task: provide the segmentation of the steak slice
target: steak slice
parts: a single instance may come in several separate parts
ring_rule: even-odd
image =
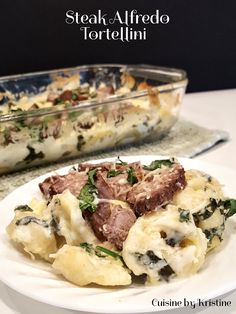
[[[88,177],[86,173],[87,172],[81,172],[73,171],[65,175],[61,175],[63,176],[58,175],[49,177],[45,179],[42,183],[39,184],[39,187],[46,199],[51,199],[53,195],[60,194],[67,189],[74,195],[77,196],[79,195],[81,190],[86,183],[87,183]]]
[[[119,163],[111,162],[105,162],[103,163],[96,164],[86,163],[80,164],[78,170],[81,171],[88,171],[93,169],[97,169],[96,178],[96,185],[98,190],[98,194],[99,198],[114,199],[126,201],[127,193],[131,190],[132,186],[128,181],[128,172],[131,168],[138,181],[140,181],[144,178],[146,172],[143,168],[140,162],[135,162],[124,165]],[[114,172],[119,171],[119,173],[114,173],[110,175],[110,170],[112,173],[112,169]]]
[[[134,185],[127,195],[127,200],[138,216],[142,215],[149,211],[154,210],[166,204],[171,201],[175,193],[180,190],[185,188],[186,184],[185,173],[183,167],[179,163],[175,163],[170,167],[165,167],[159,168],[153,171],[148,172],[145,177],[142,181]]]
[[[107,170],[107,171],[111,169],[115,169],[115,162],[104,162],[96,164],[88,163],[84,162],[86,163],[82,163],[78,165],[78,171],[84,171],[88,170],[97,169],[105,171]]]
[[[115,245],[117,249],[122,250],[123,244],[126,238],[131,227],[134,223],[136,221],[136,217],[134,213],[131,208],[118,205],[107,202],[100,202],[95,212],[94,213],[86,212],[86,217],[90,223],[93,230],[98,239],[102,241],[106,241],[106,240]]]
[[[142,180],[143,179],[146,172],[143,168],[140,162],[135,162],[127,164],[126,165],[114,162],[104,162],[96,164],[88,163],[83,163],[79,164],[78,169],[78,171],[84,171],[88,170],[97,169],[103,171],[108,171],[114,169],[112,170],[126,171],[130,168],[133,168],[138,179],[138,180]]]
[[[118,175],[114,177],[107,178],[107,172],[103,171],[98,171],[97,174],[97,179],[96,184],[98,191],[98,197],[104,199],[113,199],[124,201],[126,201],[127,193],[131,190],[132,186],[128,183],[127,178],[127,172],[123,174],[123,173]]]

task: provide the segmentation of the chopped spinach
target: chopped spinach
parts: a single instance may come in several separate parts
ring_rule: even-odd
[[[213,198],[210,198],[210,202],[207,206],[208,209],[209,207],[214,210],[218,208],[218,207],[222,205],[220,200],[218,203],[217,200]]]
[[[234,199],[230,199],[220,200],[218,201],[214,199],[210,199],[210,203],[213,209],[220,209],[221,213],[224,214],[226,219],[230,217],[236,213],[236,200]]]
[[[78,99],[78,95],[76,93],[72,93],[72,97],[71,97],[73,101],[74,99],[74,101]]]
[[[152,250],[149,250],[144,254],[136,252],[135,255],[140,263],[149,268],[153,270],[156,268],[158,273],[162,280],[168,281],[170,277],[171,276],[175,274],[173,270],[168,264],[165,259],[163,259],[157,256]]]
[[[203,230],[203,232],[208,240],[209,240],[209,244],[210,244],[215,236],[217,236],[221,242],[222,240],[222,235],[225,227],[224,223],[218,227]]]
[[[19,211],[23,212],[28,211],[32,212],[34,210],[27,205],[19,205],[21,206],[17,206],[14,210],[15,211]]]
[[[189,210],[179,209],[180,216],[179,219],[180,222],[189,222],[190,220],[190,212]]]
[[[226,220],[227,219],[232,216],[236,213],[236,200],[234,199],[229,199],[216,201],[218,200],[211,198],[210,201],[210,203],[202,210],[198,212],[193,214],[193,215],[195,222],[199,222],[199,221],[207,219],[212,216],[216,209],[220,210],[221,214],[225,216]]]
[[[94,251],[92,244],[89,244],[85,242],[81,243],[80,242],[80,247],[86,250],[86,252],[91,253]]]
[[[110,169],[107,173],[107,178],[114,177],[118,175],[124,173],[122,171],[113,169]]]
[[[159,258],[157,255],[156,256],[152,250],[149,250],[144,254],[136,252],[135,251],[135,255],[138,261],[142,264],[149,267],[153,268],[153,265],[157,263],[163,259]]]
[[[178,243],[177,239],[173,238],[167,238],[165,241],[167,245],[171,246],[172,247],[176,247],[174,246]]]
[[[95,188],[89,184],[86,184],[82,189],[78,198],[79,200],[79,206],[82,212],[86,210],[88,210],[93,213],[94,212],[96,211],[97,205],[94,201],[95,201],[95,196],[93,195],[97,192],[96,188]]]
[[[205,208],[195,213],[193,213],[193,216],[195,223],[199,223],[201,221],[209,218],[212,216],[216,209],[219,209],[224,216],[224,207],[222,201],[219,201],[219,202],[212,198],[210,198],[210,201],[208,205],[204,207]]]
[[[94,212],[95,212],[97,207],[97,203],[95,201],[95,196],[97,193],[97,189],[95,184],[94,177],[96,174],[97,169],[93,169],[88,172],[88,181],[82,189],[80,193],[78,198],[79,200],[79,206],[82,212],[86,210],[88,210],[93,213]]]
[[[151,262],[156,263],[162,259],[160,258],[154,254],[155,253],[151,250],[148,250],[146,253],[146,254],[150,259]]]
[[[205,207],[204,211],[202,213],[201,211],[193,214],[194,220],[200,222],[198,221],[204,220],[210,218],[215,211],[216,210],[211,210],[207,208],[209,207]]]
[[[150,165],[147,166],[145,165],[142,167],[146,170],[152,171],[162,167],[163,166],[172,167],[170,166],[174,163],[173,160],[169,159],[164,160],[164,159],[162,160],[156,160],[152,161]]]
[[[225,214],[226,219],[227,219],[232,216],[236,213],[236,200],[234,199],[227,199],[229,200],[225,200],[224,203],[224,208],[228,211]]]
[[[15,224],[18,226],[24,225],[28,225],[30,223],[35,223],[42,226],[46,228],[50,227],[49,226],[48,222],[46,220],[42,220],[36,217],[32,216],[26,216],[22,218],[17,220]]]
[[[129,183],[129,184],[133,185],[138,182],[137,175],[136,177],[135,172],[133,168],[129,168],[127,171],[128,175],[127,180]]]
[[[43,159],[45,157],[44,153],[40,151],[39,153],[36,153],[34,148],[29,145],[27,147],[28,151],[29,149],[29,153],[24,159],[24,160],[26,163],[30,163],[35,160],[38,159]]]
[[[86,143],[83,136],[82,135],[78,135],[77,140],[77,150],[80,151],[83,145],[87,144]]]
[[[66,102],[64,100],[58,97],[59,98],[55,99],[54,104],[57,105],[63,104]]]
[[[162,279],[168,282],[171,276],[172,276],[175,274],[174,270],[169,266],[171,265],[167,265],[165,266],[158,271],[160,272],[158,272],[161,278]]]
[[[93,186],[95,187],[94,175],[95,177],[97,170],[98,169],[93,169],[89,171],[88,172],[88,183]]]

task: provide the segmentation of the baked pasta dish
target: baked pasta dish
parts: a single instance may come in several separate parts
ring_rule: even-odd
[[[42,259],[52,264],[52,271],[80,287],[93,283],[104,286],[118,286],[129,285],[139,277],[147,284],[155,284],[164,281],[191,276],[203,268],[208,252],[219,246],[224,237],[224,232],[227,220],[236,213],[236,200],[225,197],[219,182],[210,175],[197,170],[184,170],[183,166],[175,159],[154,160],[148,165],[143,165],[140,161],[129,163],[124,162],[118,157],[117,161],[97,163],[82,163],[72,169],[65,175],[52,175],[38,185],[43,195],[41,200],[34,199],[28,204],[20,205],[14,209],[15,216],[6,229],[10,238],[17,248],[33,259]]]
[[[155,78],[150,80],[148,72],[137,75],[132,75],[123,68],[111,67],[104,67],[71,72],[67,75],[61,74],[52,78],[47,76],[39,77],[33,77],[25,83],[26,79],[7,82],[3,84],[0,79],[0,174],[48,162],[59,161],[103,149],[109,149],[129,143],[137,143],[144,139],[151,140],[160,138],[167,133],[177,120],[185,88],[187,82],[172,84],[162,84]],[[16,92],[20,90],[27,87],[27,92]],[[10,85],[12,92],[8,91]],[[38,85],[34,86],[35,80]],[[29,87],[32,93],[28,92]],[[5,87],[6,92],[2,92]]]

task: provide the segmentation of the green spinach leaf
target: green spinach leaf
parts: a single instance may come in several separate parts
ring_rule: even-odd
[[[179,219],[180,222],[189,222],[190,220],[190,212],[189,210],[179,209],[180,216]]]
[[[170,159],[165,159],[167,160],[162,159],[164,160],[156,160],[152,161],[150,165],[146,166],[144,164],[143,168],[146,170],[152,171],[162,167],[163,166],[171,167],[171,166],[174,162]]]
[[[96,196],[97,192],[97,189],[95,184],[94,177],[96,175],[97,169],[92,169],[94,170],[91,170],[87,173],[88,177],[88,181],[82,189],[78,198],[79,200],[79,205],[82,212],[86,210],[88,210],[93,213],[94,212],[95,212],[97,207],[97,203],[95,201]]]
[[[17,206],[14,210],[15,211],[19,211],[23,212],[27,211],[31,212],[34,210],[27,205],[19,205],[21,206]]]
[[[224,203],[224,208],[228,210],[227,211],[225,215],[226,219],[232,216],[236,213],[236,200],[234,199],[227,199],[229,200],[225,200]]]
[[[107,178],[114,177],[118,175],[124,173],[122,171],[113,169],[110,169],[107,173]]]
[[[129,183],[129,184],[133,185],[138,182],[137,175],[136,177],[135,172],[133,168],[129,168],[127,171],[128,175],[127,180]]]

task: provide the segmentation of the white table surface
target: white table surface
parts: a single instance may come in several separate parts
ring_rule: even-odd
[[[216,128],[228,131],[230,135],[230,140],[226,143],[221,144],[214,148],[196,157],[196,159],[220,164],[236,169],[236,89],[228,90],[212,92],[195,93],[186,95],[182,110],[182,117],[183,117],[205,127],[217,129]],[[11,314],[15,313],[20,314],[40,314],[44,313],[57,314],[71,314],[77,312],[61,309],[43,304],[23,296],[2,284],[0,282],[0,314]],[[230,314],[236,314],[236,291],[234,291],[221,298],[232,302],[232,306],[227,308],[213,307],[193,309],[184,309],[172,310],[164,313],[172,314],[187,313],[197,313],[212,314],[224,312]],[[236,265],[231,265],[234,271]]]

